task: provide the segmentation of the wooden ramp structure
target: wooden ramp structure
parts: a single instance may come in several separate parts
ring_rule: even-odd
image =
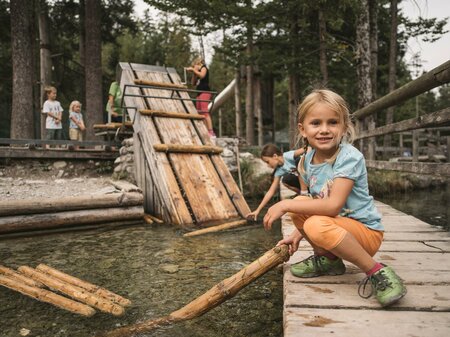
[[[233,220],[244,217],[250,210],[243,196],[220,155],[221,150],[212,143],[203,120],[203,116],[199,115],[189,94],[190,90],[184,85],[174,68],[128,63],[119,63],[124,108],[133,124],[134,133],[136,176],[139,187],[143,190],[145,211],[162,219],[167,223],[183,226],[202,225],[225,220]]]
[[[381,213],[386,231],[383,244],[374,259],[392,267],[404,281],[408,292],[404,298],[388,309],[382,309],[374,297],[364,299],[358,296],[358,282],[364,278],[365,274],[352,264],[346,263],[347,271],[344,275],[302,279],[292,276],[289,269],[290,264],[300,261],[312,254],[312,250],[308,243],[302,242],[299,249],[284,266],[284,304],[283,308],[284,324],[284,337],[313,337],[332,336],[337,337],[360,336],[390,336],[445,337],[450,335],[450,298],[449,294],[450,276],[450,234],[444,230],[428,224],[412,216],[403,213],[377,201],[376,206]],[[283,237],[289,235],[295,228],[289,216],[285,215],[282,220]],[[283,193],[286,197],[291,192],[284,190]]]

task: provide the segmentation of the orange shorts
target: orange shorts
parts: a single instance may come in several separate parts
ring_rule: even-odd
[[[381,245],[383,238],[383,232],[370,229],[362,223],[352,218],[338,216],[334,217],[314,215],[310,216],[301,214],[289,213],[295,225],[308,239],[313,245],[329,251],[336,247],[343,239],[347,233],[351,233],[369,255],[373,257]],[[295,199],[303,199],[306,197],[297,197]]]

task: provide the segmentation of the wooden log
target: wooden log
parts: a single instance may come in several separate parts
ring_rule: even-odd
[[[93,294],[82,288],[49,276],[28,266],[22,266],[17,269],[22,273],[44,284],[48,287],[54,290],[65,294],[79,301],[87,304],[104,312],[119,316],[123,315],[124,311],[123,307],[97,295]]]
[[[13,200],[5,200],[0,203],[0,216],[46,213],[66,211],[91,209],[121,207],[143,205],[143,195],[140,193],[109,193],[111,194],[78,196],[59,198],[40,198]]]
[[[182,153],[211,154],[220,154],[223,150],[223,148],[215,146],[199,145],[193,145],[171,144],[153,144],[155,151],[170,153],[168,152],[178,153]]]
[[[44,264],[40,264],[36,267],[36,271],[37,270],[54,277],[60,280],[87,290],[89,292],[102,297],[108,300],[118,304],[125,307],[131,305],[131,301],[113,292],[101,287],[75,277]]]
[[[95,314],[95,310],[91,307],[87,305],[77,302],[59,295],[47,290],[36,287],[31,286],[24,283],[19,282],[15,279],[0,275],[0,284],[12,290],[17,291],[25,295],[40,301],[48,303],[68,311],[85,316],[89,317]]]
[[[43,287],[43,284],[27,277],[9,268],[0,265],[0,274],[1,274],[9,278],[17,281],[29,286],[33,287],[37,287],[39,288]]]
[[[152,224],[155,222],[149,217],[150,216],[146,214],[145,213],[143,218],[146,224]]]
[[[111,185],[112,185],[118,189],[123,192],[137,192],[142,193],[142,190],[137,186],[127,181],[123,180],[110,180]]]
[[[237,294],[240,290],[276,266],[288,260],[289,256],[287,244],[275,247],[268,251],[262,256],[232,276],[217,284],[205,293],[194,300],[182,308],[166,316],[152,320],[149,320],[136,324],[119,328],[103,334],[102,337],[117,337],[134,336],[141,333],[146,333],[165,325],[194,318],[200,316],[210,310]]]
[[[117,129],[125,125],[126,128],[131,128],[133,125],[133,123],[128,121],[124,123],[126,124],[120,123],[115,123],[115,122],[103,124],[94,124],[93,127],[95,129]]]
[[[150,86],[167,88],[180,89],[186,89],[188,88],[184,85],[181,85],[172,83],[162,82],[158,82],[146,80],[135,79],[134,82],[135,84],[140,85],[145,85]]]
[[[244,219],[245,220],[239,220],[219,225],[201,229],[190,232],[183,235],[185,237],[190,237],[204,234],[209,233],[216,232],[227,229],[238,227],[242,225],[244,225],[248,223],[248,221]]]
[[[164,222],[164,221],[150,214],[145,214],[145,216],[146,216],[152,220],[153,221],[159,224],[165,223]]]
[[[201,120],[205,119],[205,115],[174,112],[168,112],[159,110],[143,109],[139,110],[139,111],[142,115],[158,117],[172,118],[189,119],[194,119]]]
[[[124,220],[143,220],[144,211],[142,206],[133,206],[135,207],[99,209],[61,212],[57,213],[51,213],[31,215],[24,215],[4,217],[0,218],[0,234],[31,230],[37,230],[53,228],[67,227],[81,225],[96,224]]]

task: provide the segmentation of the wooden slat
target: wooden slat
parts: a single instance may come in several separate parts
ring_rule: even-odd
[[[134,80],[134,83],[138,85],[144,85],[167,88],[180,89],[186,89],[188,88],[184,85],[180,85],[166,82],[157,82],[149,80],[137,79],[138,80]]]
[[[170,153],[168,152],[179,153],[186,153],[207,154],[219,154],[224,151],[221,147],[212,146],[198,145],[192,145],[172,144],[156,144],[153,146],[156,151]]]
[[[146,109],[142,109],[138,111],[144,115],[152,116],[157,117],[174,118],[189,119],[193,119],[204,120],[205,116],[197,114],[191,114],[175,112],[168,112],[157,110]]]

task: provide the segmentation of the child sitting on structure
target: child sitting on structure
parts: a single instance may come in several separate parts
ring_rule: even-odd
[[[329,90],[315,90],[305,98],[298,108],[298,120],[299,130],[305,141],[312,149],[301,158],[299,165],[299,171],[312,196],[298,196],[294,200],[288,199],[279,202],[269,209],[263,220],[265,228],[270,229],[274,221],[289,211],[296,228],[292,234],[278,243],[288,245],[290,254],[296,252],[303,237],[313,246],[314,254],[308,258],[291,266],[291,272],[295,277],[306,278],[327,275],[342,275],[346,270],[343,260],[349,261],[365,272],[367,276],[360,284],[358,291],[361,297],[366,298],[374,294],[383,307],[391,305],[401,299],[406,293],[406,289],[401,280],[391,268],[376,261],[372,258],[378,250],[383,240],[384,228],[381,222],[381,218],[368,191],[367,171],[363,155],[351,143],[354,133],[354,129],[346,102],[341,96]],[[367,284],[372,285],[372,292],[367,296],[364,291]]]
[[[43,105],[42,114],[46,114],[46,129],[47,133],[46,136],[46,140],[62,140],[62,115],[63,109],[59,101],[56,100],[57,94],[56,88],[52,86],[49,86],[44,88],[45,96],[46,100]]]
[[[261,151],[261,158],[270,168],[274,169],[272,183],[269,189],[266,193],[263,199],[255,211],[249,213],[246,217],[256,220],[260,212],[276,193],[279,187],[280,181],[288,188],[298,194],[302,193],[307,194],[308,192],[306,186],[302,189],[300,182],[296,167],[297,167],[298,160],[305,150],[302,148],[282,153],[280,149],[274,144],[266,144]]]
[[[83,131],[86,129],[81,112],[81,103],[75,100],[71,102],[69,109],[69,118],[70,122],[69,129],[69,136],[70,140],[79,141],[83,141]]]

